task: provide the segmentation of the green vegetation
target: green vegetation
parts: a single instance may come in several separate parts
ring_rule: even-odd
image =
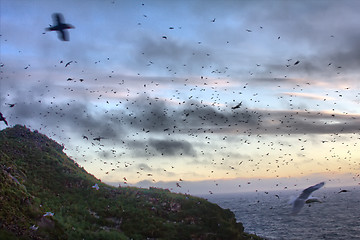
[[[242,224],[236,222],[234,215],[230,210],[226,210],[201,198],[180,194],[171,193],[170,191],[156,188],[142,189],[132,187],[118,188],[106,185],[80,167],[63,153],[63,146],[36,131],[32,132],[24,126],[16,125],[15,127],[5,129],[0,132],[0,239],[128,239],[261,239],[256,236],[244,233]],[[47,212],[53,212],[54,216],[42,216]],[[99,190],[92,188],[93,184],[98,184]]]

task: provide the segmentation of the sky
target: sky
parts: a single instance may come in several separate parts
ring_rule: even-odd
[[[284,189],[312,185],[324,180],[331,186],[356,185],[360,183],[360,42],[360,2],[356,0],[254,1],[187,0],[183,1],[147,0],[70,1],[24,0],[2,0],[1,4],[0,41],[0,109],[10,126],[21,124],[45,134],[64,145],[66,153],[89,172],[105,182],[123,186],[164,186],[180,192],[235,192],[258,189]],[[52,13],[62,13],[66,22],[76,27],[68,30],[70,41],[62,41],[55,32],[44,30],[53,24]],[[8,126],[0,121],[0,130]]]

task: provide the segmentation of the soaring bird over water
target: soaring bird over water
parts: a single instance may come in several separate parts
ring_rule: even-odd
[[[322,182],[307,188],[303,190],[303,192],[299,195],[298,199],[297,197],[293,203],[293,205],[292,214],[294,215],[300,212],[305,203],[309,198],[312,192],[319,189],[325,185],[325,182]]]
[[[61,40],[65,41],[69,41],[69,36],[67,31],[66,30],[66,29],[70,29],[75,28],[75,27],[69,24],[64,23],[64,18],[62,14],[60,13],[55,13],[51,16],[53,17],[54,26],[48,27],[50,28],[46,28],[47,31],[58,31],[59,34],[58,35]]]

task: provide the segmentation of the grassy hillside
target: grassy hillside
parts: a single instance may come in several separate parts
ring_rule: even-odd
[[[167,190],[153,188],[147,189],[142,189],[130,187],[118,188],[106,185],[85,171],[63,153],[63,147],[54,141],[36,131],[32,132],[24,126],[16,125],[15,127],[5,129],[0,132],[0,239],[170,239],[260,239],[255,236],[244,233],[242,223],[236,223],[234,215],[231,211],[222,209],[218,206],[200,198],[179,194],[172,193]],[[42,216],[47,212],[55,213],[53,216]],[[91,187],[98,183],[99,191]]]

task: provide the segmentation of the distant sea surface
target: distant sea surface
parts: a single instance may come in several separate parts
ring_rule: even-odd
[[[313,193],[313,196],[321,199],[322,203],[313,203],[305,205],[299,214],[295,215],[291,215],[292,206],[288,203],[292,196],[297,197],[302,191],[292,191],[251,193],[217,194],[203,196],[211,202],[215,203],[223,208],[228,209],[235,213],[237,220],[243,223],[246,232],[255,234],[269,240],[279,240],[283,239],[290,240],[319,239],[332,239],[336,240],[349,239],[360,239],[360,187],[342,188],[350,191],[339,193],[339,188],[324,188]]]

